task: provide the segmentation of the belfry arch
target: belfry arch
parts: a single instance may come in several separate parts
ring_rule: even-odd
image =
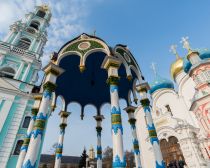
[[[111,117],[113,150],[113,167],[120,168],[126,168],[126,160],[123,145],[123,126],[121,116],[121,111],[119,103],[119,99],[124,99],[127,103],[127,107],[124,109],[128,114],[132,135],[133,148],[135,159],[136,167],[141,167],[139,144],[137,137],[134,113],[136,108],[130,104],[133,102],[140,102],[144,110],[150,139],[155,155],[157,168],[163,168],[164,164],[154,124],[151,115],[151,111],[150,104],[147,93],[149,86],[147,82],[145,82],[138,65],[134,57],[125,45],[118,44],[113,48],[109,46],[100,38],[83,33],[79,36],[63,45],[57,54],[55,51],[51,56],[51,61],[44,69],[45,75],[44,82],[42,87],[43,93],[38,93],[40,96],[35,103],[36,107],[32,108],[36,111],[35,116],[33,129],[30,130],[30,143],[24,144],[29,146],[23,158],[23,168],[27,168],[27,165],[34,166],[38,161],[38,151],[41,147],[42,142],[44,138],[44,134],[51,111],[49,110],[49,106],[53,107],[52,98],[55,100],[59,96],[62,100],[62,109],[60,113],[61,120],[60,129],[59,141],[56,149],[55,168],[60,168],[63,147],[63,143],[65,132],[65,128],[67,125],[67,119],[70,114],[67,110],[67,106],[76,101],[81,107],[81,113],[79,114],[83,120],[85,115],[84,110],[85,106],[91,104],[96,108],[96,113],[94,117],[96,121],[97,143],[97,168],[102,168],[102,151],[101,136],[103,136],[101,122],[102,124],[104,118],[100,111],[103,105],[107,103],[111,104]],[[130,100],[130,94],[131,90],[135,100]],[[140,100],[137,99],[136,92],[140,93]],[[139,85],[135,86],[138,80]]]

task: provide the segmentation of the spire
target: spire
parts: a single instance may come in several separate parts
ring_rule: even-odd
[[[177,45],[172,45],[171,44],[170,49],[169,51],[175,55],[177,60],[180,58],[180,57],[177,52]]]

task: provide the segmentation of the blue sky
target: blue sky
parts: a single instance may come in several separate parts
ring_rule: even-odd
[[[46,46],[42,64],[46,64],[49,59],[49,54],[53,51],[57,51],[64,43],[83,32],[91,34],[96,30],[96,35],[103,39],[111,46],[119,43],[123,44],[127,44],[129,48],[137,60],[146,79],[151,82],[154,76],[150,67],[151,61],[157,64],[158,73],[163,76],[170,78],[170,65],[176,58],[168,51],[171,44],[178,44],[178,53],[183,57],[186,53],[180,43],[181,37],[185,36],[189,36],[190,42],[192,48],[210,48],[210,9],[209,11],[210,1],[206,0],[127,0],[50,0],[46,1],[36,0],[32,1],[24,0],[0,0],[0,10],[5,14],[0,16],[0,36],[2,40],[8,30],[9,25],[18,19],[21,19],[25,14],[33,9],[35,5],[45,2],[51,6],[53,14],[50,27],[48,31],[49,39]],[[74,113],[69,118],[69,126],[66,132],[64,153],[72,155],[80,155],[83,147],[89,148],[92,143],[94,147],[96,143],[95,128],[95,122],[93,118],[94,113],[90,107],[85,110],[90,113],[83,122],[79,120],[79,108],[73,104]],[[58,130],[59,118],[55,112],[49,120],[46,138],[43,150],[44,153],[51,153],[50,148],[54,142],[58,140]],[[111,144],[110,121],[110,116],[106,106],[103,113],[106,118],[103,123],[104,127],[102,143],[104,147]],[[123,123],[125,126],[125,148],[131,150],[131,135],[127,121],[127,114],[123,113]],[[125,104],[121,102],[122,106]]]

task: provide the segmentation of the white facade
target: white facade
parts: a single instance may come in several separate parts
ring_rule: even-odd
[[[163,142],[169,143],[169,138],[176,137],[173,139],[177,139],[178,143],[181,153],[180,160],[182,156],[188,168],[207,168],[209,165],[209,160],[208,155],[203,146],[204,143],[209,143],[205,136],[193,111],[189,111],[192,105],[192,101],[195,94],[195,87],[196,85],[190,76],[183,71],[181,71],[175,78],[175,80],[178,85],[177,92],[172,88],[164,86],[165,82],[160,84],[151,95],[152,104],[152,114],[158,137],[160,144]],[[148,168],[154,168],[155,166],[154,152],[153,152],[151,144],[149,142],[149,136],[147,131],[145,119],[145,115],[143,110],[140,106],[136,111],[137,126],[138,136],[140,143],[141,154],[143,167]],[[163,146],[161,149],[165,160],[168,156],[164,156]],[[177,160],[176,156],[173,158]]]

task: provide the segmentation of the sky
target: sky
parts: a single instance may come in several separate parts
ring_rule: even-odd
[[[0,40],[8,33],[9,27],[14,21],[19,20],[28,12],[33,11],[35,5],[43,3],[49,4],[52,10],[52,18],[48,32],[48,41],[44,51],[44,55],[42,59],[43,65],[46,65],[49,60],[49,54],[54,51],[58,51],[61,46],[71,39],[84,32],[91,35],[96,29],[96,35],[104,40],[108,45],[113,46],[120,43],[127,45],[135,57],[147,81],[151,82],[155,76],[150,67],[152,62],[156,63],[158,73],[163,76],[172,80],[170,76],[170,65],[175,60],[175,56],[169,52],[170,45],[175,44],[178,46],[177,50],[180,56],[184,56],[188,52],[182,48],[181,37],[188,36],[190,44],[192,48],[210,48],[210,12],[209,8],[210,4],[210,0],[129,0],[42,0],[0,0],[0,10],[2,14],[0,16]],[[71,109],[75,109],[68,120],[68,125],[65,138],[64,147],[64,154],[69,155],[80,155],[84,147],[89,149],[91,145],[96,146],[95,120],[91,117],[95,114],[93,109],[89,107],[85,108],[87,114],[82,122],[79,117],[79,106],[73,103]],[[51,146],[58,140],[59,129],[58,107],[49,120],[42,153],[53,153]],[[102,139],[103,149],[107,146],[112,146],[111,134],[110,117],[109,106],[107,105],[102,110],[104,115]],[[131,150],[131,133],[127,122],[128,118],[124,110],[122,113],[124,129],[124,145],[126,150]],[[126,104],[121,100],[122,110]]]

